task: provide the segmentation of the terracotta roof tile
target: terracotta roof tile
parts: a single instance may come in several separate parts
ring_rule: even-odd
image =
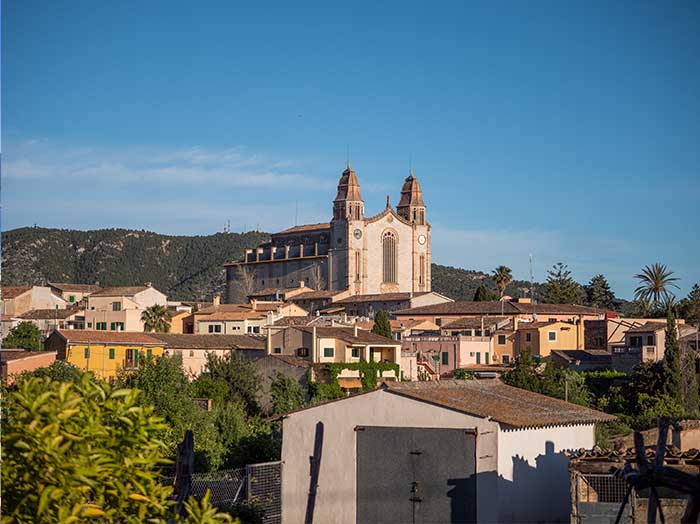
[[[615,420],[614,416],[605,413],[525,390],[509,386],[497,379],[482,379],[478,380],[449,380],[418,382],[403,382],[387,383],[388,391],[394,393],[483,418],[488,417],[504,425],[518,428],[597,423]]]
[[[138,332],[108,331],[86,330],[72,330],[56,330],[58,334],[71,343],[122,344],[162,345],[162,342],[149,334]]]
[[[2,287],[2,299],[12,299],[17,297],[30,290],[32,288],[29,286],[11,286],[7,287]]]
[[[148,286],[115,286],[104,288],[91,294],[90,296],[95,297],[103,296],[105,297],[128,296],[132,296],[145,290],[148,289]]]
[[[49,282],[48,285],[61,291],[68,292],[94,293],[100,290],[100,286],[89,284],[60,283]]]
[[[65,319],[73,315],[84,312],[84,309],[78,308],[61,308],[57,309],[37,309],[28,311],[17,317],[17,318],[25,320],[42,320]]]
[[[284,230],[277,233],[273,234],[273,236],[281,235],[285,235],[295,233],[299,233],[312,231],[329,230],[330,228],[330,223],[317,223],[315,224],[310,224],[295,226]]]
[[[154,333],[148,335],[157,339],[166,344],[169,349],[251,349],[261,350],[265,348],[265,340],[261,338],[244,335],[201,334],[188,334]]]
[[[602,315],[606,312],[600,309],[584,306],[568,304],[539,304],[507,302],[502,304],[501,301],[484,301],[480,302],[468,301],[456,301],[418,307],[394,312],[398,315],[465,315],[499,315],[503,314],[510,315],[536,314],[543,315],[549,314],[596,315]]]
[[[379,345],[400,345],[400,342],[382,336],[362,329],[357,329],[357,335],[355,335],[355,329],[350,327],[317,327],[316,330],[317,337],[330,338],[336,338],[342,340],[351,344],[366,345],[374,344]],[[296,328],[311,334],[315,328],[307,326]]]

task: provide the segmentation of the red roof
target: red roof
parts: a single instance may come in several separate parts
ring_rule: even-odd
[[[163,345],[163,342],[144,333],[140,332],[106,331],[88,330],[57,330],[56,332],[69,343],[88,344],[86,343],[107,344],[132,344],[155,345]]]

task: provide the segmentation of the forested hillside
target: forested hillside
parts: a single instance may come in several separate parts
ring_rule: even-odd
[[[199,300],[210,299],[214,292],[223,292],[225,281],[223,263],[241,258],[245,248],[251,248],[268,239],[270,235],[260,232],[240,233],[221,233],[205,236],[181,236],[163,235],[146,231],[115,229],[84,231],[27,227],[4,232],[2,236],[2,285],[20,285],[43,284],[49,281],[94,284],[104,286],[141,284],[148,281],[174,299],[187,300]],[[485,273],[432,264],[433,290],[457,300],[471,300],[479,285],[484,284],[489,290],[496,290],[495,284],[490,276]],[[506,291],[513,296],[525,296],[529,294],[529,283],[515,280]]]

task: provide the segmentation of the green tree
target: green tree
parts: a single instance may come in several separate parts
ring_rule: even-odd
[[[500,294],[501,299],[504,295],[507,287],[513,279],[512,270],[508,267],[504,265],[499,265],[493,272],[493,277]]]
[[[375,315],[374,321],[374,325],[372,328],[372,332],[379,335],[389,338],[392,338],[392,334],[391,327],[387,312],[384,310],[379,310]]]
[[[631,315],[634,317],[643,318],[647,318],[653,315],[654,310],[654,306],[648,298],[641,297],[636,299],[632,302]]]
[[[273,414],[283,414],[300,408],[304,405],[306,394],[300,383],[290,376],[277,372],[277,374],[271,383],[270,388]]]
[[[603,309],[613,309],[615,300],[615,296],[610,287],[604,275],[600,274],[592,277],[586,289],[587,301],[588,305]]]
[[[19,383],[17,391],[9,393],[6,398],[2,437],[3,457],[2,479],[3,523],[65,524],[83,522],[139,524],[145,522],[164,524],[175,517],[174,504],[170,497],[173,488],[160,482],[162,467],[168,464],[160,437],[165,427],[151,407],[140,405],[138,390],[113,389],[108,383],[92,381],[85,373],[78,383],[52,381],[48,378],[33,378]],[[206,496],[201,503],[191,499],[186,508],[185,524],[211,524],[230,521],[229,517],[212,509]]]
[[[548,276],[543,288],[542,302],[547,303],[576,304],[581,304],[583,291],[580,285],[571,278],[571,273],[566,265],[560,262],[554,265],[548,272]]]
[[[700,324],[700,287],[696,282],[693,286],[687,297],[681,301],[680,308],[680,315],[689,323],[696,325]]]
[[[684,403],[683,392],[683,380],[681,368],[681,361],[680,348],[678,340],[678,334],[675,317],[671,308],[668,308],[667,323],[665,333],[665,348],[663,360],[663,364],[667,372],[667,380],[665,384],[664,391],[667,395],[681,403]]]
[[[57,360],[49,366],[31,371],[26,371],[21,374],[18,381],[30,380],[32,378],[41,378],[46,377],[53,381],[60,382],[79,382],[86,373],[69,363],[61,360]],[[92,373],[87,374],[92,377]]]
[[[490,291],[487,288],[484,284],[480,284],[476,290],[472,301],[480,302],[481,301],[490,301],[497,300],[500,298],[497,294]]]
[[[681,358],[681,368],[683,383],[683,391],[685,417],[696,419],[700,414],[700,394],[698,388],[697,366],[694,352],[690,351],[684,351]]]
[[[149,332],[166,333],[170,331],[170,326],[171,314],[166,306],[156,304],[149,307],[142,312],[141,321],[144,322],[144,331]]]
[[[38,327],[31,322],[23,321],[10,330],[9,334],[2,340],[2,348],[10,348],[23,349],[31,351],[39,351],[43,350],[43,337]]]
[[[670,295],[670,287],[679,287],[674,283],[680,279],[673,276],[674,272],[668,269],[666,265],[656,263],[644,267],[641,273],[634,276],[639,280],[639,285],[635,290],[635,299],[645,299],[650,301],[654,307],[658,307],[663,299]]]
[[[194,434],[196,467],[199,470],[210,470],[219,468],[224,462],[226,450],[217,428],[213,412],[208,412],[198,407],[194,402],[193,390],[182,367],[181,357],[175,356],[170,358],[140,359],[139,369],[135,372],[131,371],[121,371],[118,376],[118,382],[122,387],[137,388],[143,392],[141,399],[144,405],[153,405],[156,414],[163,418],[166,423],[166,427],[162,437],[169,455],[174,458],[177,445],[187,430],[192,430]]]
[[[541,392],[541,382],[536,370],[536,364],[532,356],[529,348],[524,351],[516,358],[514,367],[509,370],[504,374],[503,379],[506,384],[523,389],[536,392]]]
[[[257,393],[261,386],[260,376],[254,363],[243,356],[240,352],[233,350],[222,356],[207,353],[207,370],[202,374],[217,380],[223,380],[228,386],[227,401],[242,402],[249,417],[260,413],[260,408],[257,398]]]

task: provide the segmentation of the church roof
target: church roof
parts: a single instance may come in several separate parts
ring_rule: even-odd
[[[335,201],[341,201],[345,200],[356,201],[361,201],[362,199],[360,192],[360,186],[355,171],[351,169],[349,163],[348,163],[347,167],[341,176],[338,185],[338,189]]]
[[[401,197],[397,208],[405,207],[413,205],[414,206],[426,206],[422,198],[422,190],[418,181],[412,173],[406,178],[401,191]]]
[[[318,231],[330,229],[330,223],[316,223],[314,224],[299,225],[284,230],[274,234],[275,236],[279,235],[305,232],[314,231]]]

